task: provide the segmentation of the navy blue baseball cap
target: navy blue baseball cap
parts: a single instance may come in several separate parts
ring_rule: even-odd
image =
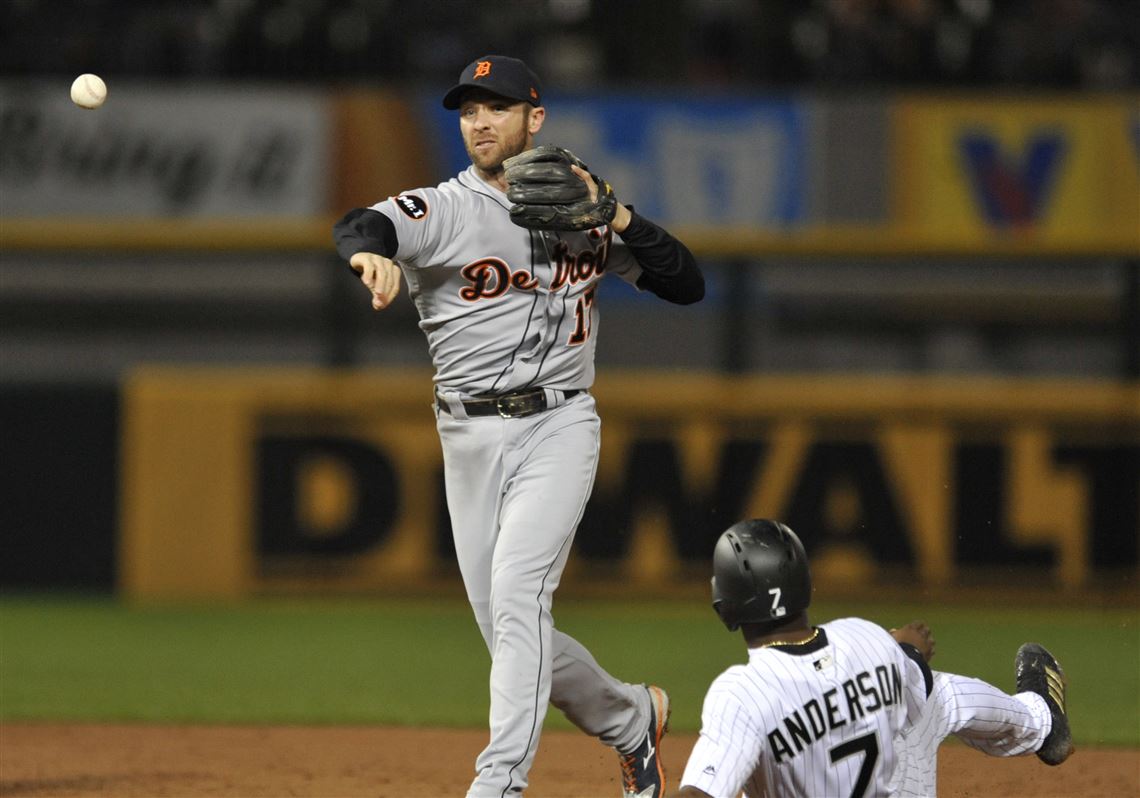
[[[470,63],[461,73],[457,84],[446,93],[442,102],[444,108],[454,110],[459,108],[464,93],[470,88],[480,88],[509,99],[527,102],[537,107],[541,105],[541,87],[538,78],[522,60],[500,55],[486,55]]]

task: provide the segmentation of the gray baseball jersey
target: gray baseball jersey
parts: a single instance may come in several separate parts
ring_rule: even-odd
[[[751,649],[748,664],[730,668],[713,682],[704,701],[701,735],[689,758],[682,780],[716,798],[736,798],[742,789],[748,798],[775,796],[900,796],[922,798],[936,795],[937,749],[944,738],[953,733],[973,747],[995,756],[1014,756],[1036,750],[1049,732],[1051,721],[1046,701],[1032,692],[1011,696],[980,680],[934,671],[928,677],[880,625],[851,617],[823,624],[818,639],[802,646]]]
[[[593,484],[598,459],[600,424],[591,395],[598,318],[597,284],[609,272],[678,304],[696,301],[703,293],[703,280],[688,250],[658,227],[634,215],[626,232],[628,244],[606,226],[579,233],[530,232],[509,220],[509,199],[470,168],[437,187],[410,190],[364,210],[351,211],[337,227],[338,250],[347,258],[359,250],[381,253],[398,263],[418,311],[435,369],[437,427],[443,450],[445,486],[457,557],[469,600],[492,659],[490,678],[490,742],[478,758],[469,798],[518,795],[525,789],[548,703],[557,706],[578,727],[625,754],[637,749],[654,725],[649,690],[610,676],[580,643],[553,628],[552,599]],[[541,390],[545,411],[520,416],[466,412],[479,397]]]
[[[392,258],[401,266],[427,338],[439,388],[468,396],[505,393],[528,388],[587,389],[593,383],[595,339],[598,327],[597,282],[609,271],[636,285],[641,267],[608,227],[581,233],[530,232],[513,224],[506,212],[511,204],[503,192],[481,179],[471,167],[438,187],[411,190],[372,207],[393,221],[400,246]]]

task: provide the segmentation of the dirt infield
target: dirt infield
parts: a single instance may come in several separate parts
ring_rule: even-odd
[[[110,725],[0,724],[0,795],[17,797],[180,798],[277,798],[284,795],[317,798],[429,798],[463,795],[472,777],[472,762],[485,741],[484,731],[342,727],[201,727]],[[1140,792],[1140,750],[1083,750],[1060,768],[1048,768],[1032,757],[997,761],[954,743],[941,750],[939,769],[940,795],[944,798],[1139,796]],[[614,798],[620,795],[615,755],[597,742],[574,732],[546,732],[526,795],[536,798]],[[670,735],[661,748],[674,788],[694,739],[692,735]]]

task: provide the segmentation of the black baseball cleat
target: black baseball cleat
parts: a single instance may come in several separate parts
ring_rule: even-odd
[[[668,727],[670,704],[668,696],[660,687],[650,685],[646,688],[650,698],[650,717],[647,732],[638,747],[628,754],[618,753],[622,772],[623,798],[665,798],[665,774],[660,758],[659,745]]]
[[[1034,643],[1026,643],[1019,648],[1015,660],[1016,685],[1018,692],[1034,692],[1044,698],[1052,714],[1052,729],[1036,753],[1039,758],[1048,765],[1058,765],[1065,761],[1074,751],[1066,709],[1066,682],[1063,670],[1057,660],[1041,645]]]

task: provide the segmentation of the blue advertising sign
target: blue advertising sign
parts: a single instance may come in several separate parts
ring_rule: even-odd
[[[699,99],[653,98],[640,95],[609,95],[589,99],[574,95],[548,95],[545,104],[548,115],[537,141],[567,147],[613,185],[620,202],[635,205],[641,213],[665,225],[714,225],[784,227],[804,221],[806,210],[807,115],[801,104],[786,98],[762,99],[715,98]],[[443,109],[435,96],[423,103],[432,126],[437,132],[440,161],[452,175],[470,165],[459,134],[456,112]]]

